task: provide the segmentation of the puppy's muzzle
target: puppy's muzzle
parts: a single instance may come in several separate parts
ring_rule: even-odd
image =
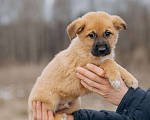
[[[110,48],[109,44],[105,43],[103,44],[96,44],[94,45],[92,51],[91,49],[91,53],[95,56],[99,57],[100,56],[104,56],[109,55],[111,51]]]

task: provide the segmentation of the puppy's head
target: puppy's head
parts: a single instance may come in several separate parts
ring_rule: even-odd
[[[83,45],[87,50],[90,50],[93,55],[98,57],[100,56],[104,56],[109,55],[115,46],[115,45],[117,42],[118,35],[119,31],[123,28],[126,29],[126,24],[123,19],[122,19],[118,16],[112,16],[104,12],[91,12],[86,14],[81,18],[79,18],[71,23],[67,28],[67,31],[71,40],[75,38],[76,36],[76,34],[79,38],[79,39]]]

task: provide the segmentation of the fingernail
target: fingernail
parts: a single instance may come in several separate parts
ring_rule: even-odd
[[[33,105],[36,105],[36,102],[33,102]]]
[[[53,117],[53,112],[52,111],[48,111],[48,115],[50,119],[51,118]]]
[[[79,72],[80,70],[79,66],[78,68],[77,66],[76,71]]]
[[[52,116],[49,116],[49,120],[54,120]]]
[[[44,107],[44,103],[42,103],[42,107]]]
[[[89,68],[90,66],[89,62],[86,66]]]
[[[48,111],[48,115],[51,116],[51,111]]]
[[[79,77],[81,75],[78,73],[76,73],[77,77]]]
[[[40,102],[38,100],[37,102],[37,106],[40,106]]]

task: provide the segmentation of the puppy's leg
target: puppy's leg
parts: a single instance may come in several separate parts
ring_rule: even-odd
[[[52,94],[48,96],[46,101],[43,101],[44,104],[47,109],[47,110],[51,110],[51,111],[55,112],[60,101],[60,99],[56,94]],[[42,101],[41,100],[41,102],[42,102]]]
[[[78,98],[69,104],[70,108],[67,108],[59,111],[56,113],[62,113],[71,114],[75,111],[79,110],[79,109],[81,105],[81,98],[80,97]]]
[[[102,64],[101,62],[100,68],[102,68],[105,72],[106,74],[105,75],[109,80],[112,86],[117,89],[118,87],[119,89],[120,83],[121,78],[118,66],[116,62],[110,59],[105,60]]]
[[[55,114],[55,120],[67,120],[67,114],[71,114],[75,111],[79,110],[81,102],[80,96],[79,98],[78,98],[75,100],[70,104],[69,103],[70,107],[71,108],[67,108],[59,111]]]
[[[121,77],[124,81],[128,87],[131,87],[135,89],[138,87],[138,81],[125,69],[119,65],[118,65],[121,76]]]
[[[67,114],[55,114],[54,116],[54,120],[67,120]]]

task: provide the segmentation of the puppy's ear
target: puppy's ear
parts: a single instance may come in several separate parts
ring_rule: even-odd
[[[123,27],[125,31],[127,26],[124,20],[118,16],[112,16],[113,20],[114,27],[119,31],[120,31]]]
[[[75,35],[82,31],[85,25],[84,20],[82,18],[78,18],[78,19],[74,21],[67,27],[67,31],[71,41],[73,39],[77,36]]]

